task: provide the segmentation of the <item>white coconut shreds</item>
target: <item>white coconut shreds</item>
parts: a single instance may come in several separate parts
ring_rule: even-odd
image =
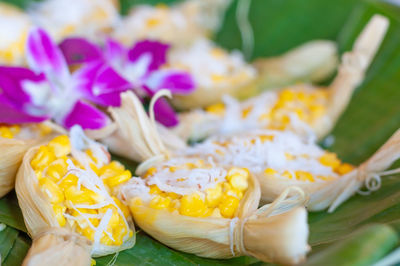
[[[300,137],[291,132],[287,131],[257,130],[249,134],[245,134],[229,137],[220,136],[211,138],[202,143],[181,152],[181,155],[191,156],[192,155],[202,156],[206,158],[212,156],[216,162],[226,166],[233,165],[246,168],[255,173],[259,173],[263,171],[267,168],[271,168],[282,174],[285,171],[294,172],[298,170],[305,171],[317,176],[324,176],[337,177],[337,174],[333,172],[332,168],[324,166],[319,162],[319,158],[326,152],[313,142],[301,139]],[[266,140],[262,141],[258,136],[273,136],[273,140]]]
[[[209,188],[215,187],[219,183],[225,181],[227,172],[224,168],[216,166],[213,162],[202,162],[203,166],[199,166],[199,160],[197,159],[178,157],[164,162],[155,169],[157,169],[156,173],[146,177],[145,179],[133,178],[125,184],[121,186],[121,198],[124,199],[136,197],[140,197],[145,202],[149,201],[152,197],[149,193],[149,186],[156,185],[161,190],[165,192],[173,192],[180,195],[189,195],[198,192],[202,192]]]
[[[193,45],[187,48],[173,49],[169,55],[169,64],[171,67],[188,71],[193,77],[198,87],[211,89],[229,86],[239,86],[248,82],[256,76],[256,70],[243,59],[243,55],[238,51],[234,51],[230,53],[218,47],[209,40],[201,38],[194,42]]]

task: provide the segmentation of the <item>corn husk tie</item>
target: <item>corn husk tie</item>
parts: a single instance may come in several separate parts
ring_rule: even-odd
[[[23,263],[24,266],[35,265],[54,265],[55,261],[59,266],[75,265],[79,266],[90,265],[91,261],[90,253],[91,245],[90,241],[79,235],[62,228],[58,228],[54,227],[40,233],[33,239],[33,243]],[[59,260],[61,256],[63,259]]]
[[[288,188],[275,202],[257,209],[260,198],[260,190],[258,181],[250,174],[249,186],[233,219],[209,217],[204,218],[190,217],[167,211],[154,209],[144,205],[130,205],[135,222],[145,231],[153,237],[168,246],[181,251],[195,254],[199,256],[213,258],[229,258],[246,255],[250,255],[264,261],[288,264],[297,264],[303,260],[309,248],[307,241],[308,236],[307,215],[304,205],[305,201],[304,193],[296,188]],[[286,198],[290,194],[294,194],[290,198]]]
[[[318,137],[321,138],[325,136],[334,126],[336,122],[348,105],[354,91],[364,79],[365,73],[380,46],[380,45],[384,38],[389,25],[389,21],[386,17],[379,15],[374,15],[367,24],[354,43],[352,51],[345,53],[342,57],[342,62],[339,67],[338,74],[329,87],[330,97],[327,113],[327,119],[324,119],[316,123],[313,127]]]
[[[97,257],[110,254],[132,247],[136,241],[134,236],[125,242],[120,246],[108,246],[98,243],[95,248],[89,240],[85,241],[80,241],[81,237],[72,229],[68,223],[64,227],[60,227],[50,203],[39,187],[39,183],[36,174],[32,168],[30,163],[40,147],[36,146],[28,150],[23,159],[22,164],[18,171],[16,182],[16,191],[20,208],[22,212],[28,233],[33,239],[33,245],[25,260],[26,265],[35,265],[42,260],[46,261],[50,265],[63,264],[67,265],[70,262],[72,253],[82,254],[82,261],[85,262],[87,257]],[[49,249],[54,248],[50,245],[50,241],[59,243],[60,247],[65,246],[71,249],[71,253],[61,252],[55,253],[50,257],[46,257]],[[127,218],[128,226],[134,231],[133,222]],[[89,242],[88,248],[83,243]],[[82,266],[88,264],[78,264]],[[45,245],[49,240],[49,244]]]

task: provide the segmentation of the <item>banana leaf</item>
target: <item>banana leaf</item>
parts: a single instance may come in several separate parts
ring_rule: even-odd
[[[391,18],[391,26],[386,38],[364,82],[356,92],[349,107],[331,134],[335,140],[333,145],[327,148],[336,152],[346,161],[356,164],[367,158],[400,126],[400,7],[390,2],[362,0],[252,0],[250,11],[250,21],[254,29],[255,44],[251,58],[277,55],[306,41],[313,39],[329,39],[337,41],[341,52],[348,50],[363,26],[373,13],[383,13]],[[310,231],[309,241],[312,248],[311,256],[347,238],[350,233],[366,225],[373,223],[380,223],[392,225],[400,235],[400,176],[384,177],[381,189],[366,196],[356,195],[331,214],[325,212],[309,213]],[[251,257],[244,257],[228,260],[218,260],[206,259],[173,250],[161,244],[140,230],[137,235],[137,243],[135,247],[115,255],[97,259],[97,265],[263,265]],[[13,192],[0,200],[0,222],[9,225],[0,234],[0,251],[2,265],[19,265],[28,250],[30,242]],[[234,0],[227,13],[222,28],[214,40],[228,49],[240,49],[242,45],[235,18],[235,10],[238,2]],[[122,12],[126,12],[131,5],[148,2],[153,4],[161,1],[121,0]],[[7,0],[25,8],[32,0]],[[118,157],[129,168],[134,169],[135,165]],[[165,0],[167,4],[177,1]]]

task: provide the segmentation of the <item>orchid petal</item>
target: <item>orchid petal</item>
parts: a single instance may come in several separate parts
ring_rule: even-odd
[[[88,64],[84,66],[76,72],[75,72],[73,77],[76,81],[78,85],[79,91],[83,94],[84,98],[94,103],[105,106],[120,106],[121,103],[120,98],[120,93],[131,88],[131,84],[123,78],[109,66],[100,62],[95,62],[97,63]]]
[[[194,91],[195,87],[195,83],[191,75],[187,73],[182,71],[166,70],[159,70],[161,71],[156,71],[150,74],[150,75],[145,82],[145,86],[151,90],[153,94],[161,89],[166,89],[170,90],[174,94],[188,94]]]
[[[30,32],[28,37],[27,44],[27,60],[30,68],[39,73],[41,72],[45,73],[47,78],[51,80],[57,79],[62,81],[66,81],[69,76],[69,71],[66,63],[62,53],[55,43],[51,39],[49,35],[45,31],[41,29],[35,29]]]
[[[174,110],[173,109],[169,104],[167,100],[163,99],[158,99],[154,106],[155,119],[165,126],[170,127],[176,126],[179,123],[178,118]]]
[[[110,38],[109,37],[106,41],[104,48],[104,53],[107,60],[112,61],[117,60],[120,62],[118,63],[124,62],[127,60],[127,56],[128,52],[126,48],[123,45],[116,41]]]
[[[59,47],[63,54],[68,64],[77,64],[99,60],[103,60],[103,57],[101,49],[98,46],[83,38],[77,38],[69,38],[64,40],[59,46]]]
[[[9,99],[21,106],[25,103],[30,101],[30,95],[24,91],[22,84],[24,81],[41,82],[45,80],[44,76],[41,74],[37,75],[32,71],[26,68],[18,67],[12,67],[0,66],[0,95],[2,94]]]
[[[106,114],[102,112],[94,107],[82,101],[78,101],[74,106],[71,111],[64,119],[62,123],[66,128],[70,128],[75,125],[80,125],[84,129],[99,129],[107,125],[109,119]]]
[[[138,61],[141,57],[146,56],[150,56],[150,62],[147,69],[147,73],[153,71],[157,69],[162,65],[166,63],[167,59],[167,52],[169,48],[169,45],[156,41],[145,40],[136,43],[128,52],[128,57],[129,61],[134,62]]]
[[[0,123],[14,124],[27,123],[36,123],[41,122],[47,119],[49,118],[45,116],[32,116],[20,110],[19,106],[14,105],[16,104],[2,95],[0,93]]]

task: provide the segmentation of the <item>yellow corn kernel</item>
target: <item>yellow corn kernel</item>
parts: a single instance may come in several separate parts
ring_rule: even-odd
[[[253,108],[254,107],[250,106],[242,110],[242,119],[244,119],[249,115]]]
[[[261,141],[263,143],[267,141],[273,141],[274,137],[273,135],[260,135],[259,138]]]
[[[336,168],[335,167],[335,172],[339,174],[340,175],[344,175],[350,172],[354,169],[354,165],[353,167],[352,165],[347,163],[344,163],[342,164]]]
[[[42,170],[46,167],[52,162],[56,159],[55,156],[51,150],[46,146],[41,146],[33,158],[31,162],[31,165],[34,170]]]
[[[122,245],[124,236],[127,234],[128,234],[129,229],[125,226],[124,222],[121,218],[119,224],[112,229],[112,235],[115,241],[114,241],[113,245]]]
[[[275,176],[273,175],[277,174],[277,171],[271,168],[267,168],[264,170],[264,174],[271,176]]]
[[[300,170],[295,172],[296,176],[297,179],[301,181],[308,181],[313,182],[315,181],[313,175],[311,173],[304,171],[300,171]]]
[[[55,137],[53,140],[51,140],[48,145],[48,146],[50,150],[54,153],[57,158],[68,155],[71,151],[71,146],[70,141],[67,135],[63,135]]]
[[[222,188],[221,184],[217,184],[214,188],[210,188],[206,190],[206,202],[208,207],[213,208],[217,207],[221,199],[222,195]]]
[[[144,176],[142,177],[146,178],[153,175],[157,172],[157,168],[155,167],[150,167],[146,172]]]
[[[113,170],[113,172],[121,172],[125,170],[124,166],[120,163],[117,161],[113,161],[108,164],[103,166],[99,169],[100,173],[100,175],[105,174],[103,173],[107,170]],[[93,154],[92,153],[87,151],[87,153]]]
[[[236,189],[240,191],[243,191],[247,189],[248,188],[248,184],[247,180],[248,176],[247,175],[235,174],[230,178],[229,183],[231,184],[232,188]]]
[[[116,176],[105,179],[105,183],[111,188],[119,185],[129,180],[132,176],[131,172],[129,170],[125,170],[120,174]]]
[[[64,195],[62,191],[57,184],[50,179],[45,177],[44,177],[39,180],[39,185],[41,190],[47,197],[50,202],[51,203],[55,204],[64,201]]]
[[[190,195],[185,195],[181,198],[179,212],[182,215],[190,216],[195,217],[203,217],[207,211],[207,207],[204,201],[199,194],[195,193]]]
[[[58,204],[53,204],[52,206],[55,214],[55,216],[60,226],[63,227],[65,225],[66,221],[66,220],[63,214],[65,213],[66,209],[66,207]]]
[[[169,208],[171,202],[171,198],[168,197],[156,196],[150,201],[149,206],[150,208],[161,210]]]
[[[78,181],[78,177],[77,176],[73,174],[69,174],[61,180],[59,184],[58,184],[61,189],[65,191],[67,189],[72,186],[77,186]]]
[[[180,200],[178,199],[172,199],[168,209],[170,212],[174,212],[177,211],[180,207]]]
[[[222,103],[216,103],[218,104],[211,105],[205,108],[205,111],[213,114],[219,115],[223,115],[225,112],[225,105]]]
[[[122,212],[125,217],[129,217],[130,216],[129,209],[126,205],[125,205],[117,198],[113,196],[112,197],[112,198],[116,204]]]
[[[284,89],[284,91],[283,89],[279,95],[279,100],[284,101],[293,101],[295,98],[295,94],[292,90],[288,89]]]
[[[91,149],[86,150],[85,152],[89,157],[95,164],[99,162],[98,161],[96,157],[94,155]]]
[[[233,189],[226,191],[224,194],[224,196],[229,195],[229,196],[233,196],[239,199],[240,200],[243,196],[243,192],[237,189]]]
[[[14,136],[14,134],[13,134],[8,126],[1,126],[0,129],[0,137],[12,139]]]
[[[103,200],[101,196],[86,188],[82,186],[80,191],[76,186],[71,186],[65,190],[65,199],[72,202],[74,204],[95,204],[102,201]]]
[[[231,177],[235,175],[236,174],[238,174],[246,177],[247,179],[249,175],[249,170],[245,168],[231,167],[233,168],[230,168],[227,174],[227,178],[225,178],[229,181]]]
[[[172,199],[179,199],[181,196],[180,195],[173,192],[168,192],[167,195],[169,197]]]
[[[168,166],[168,170],[172,173],[173,173],[179,168],[175,166],[170,166],[169,168]]]
[[[291,172],[290,172],[286,170],[286,172],[285,170],[281,176],[284,177],[291,179],[292,179],[293,176],[292,176]]]
[[[225,76],[218,74],[211,74],[211,80],[214,82],[220,82],[224,80],[225,78]]]
[[[104,214],[109,210],[113,211],[112,212],[112,214],[108,224],[107,229],[108,230],[111,232],[114,227],[118,226],[122,217],[120,216],[116,207],[112,205],[107,205],[107,206],[100,208],[99,211],[100,214]]]
[[[67,172],[67,162],[61,159],[57,159],[57,160],[50,164],[46,170],[46,176],[56,182],[64,176]]]
[[[155,27],[160,24],[161,21],[157,18],[150,18],[148,19],[147,19],[146,23],[147,27],[151,28]]]
[[[85,237],[92,241],[94,240],[95,231],[91,228],[87,226],[83,228],[79,226],[76,229],[78,233],[79,233]]]
[[[225,197],[224,197],[219,205],[219,209],[221,214],[224,218],[233,218],[234,215],[238,206],[239,206],[239,199],[233,196],[229,196],[229,195]]]
[[[222,216],[219,208],[216,208],[212,211],[211,216],[211,217],[220,218],[222,218]]]
[[[157,185],[150,185],[150,192],[148,193],[153,194],[161,194],[162,192],[158,187]]]
[[[135,198],[131,199],[129,205],[130,207],[135,206],[139,206],[143,205],[141,198],[137,197],[133,197]]]
[[[317,176],[317,178],[325,181],[330,181],[335,179],[335,177],[329,176]]]
[[[334,169],[340,166],[341,162],[340,161],[337,157],[335,153],[327,152],[319,158],[319,160],[322,165],[330,167]]]

